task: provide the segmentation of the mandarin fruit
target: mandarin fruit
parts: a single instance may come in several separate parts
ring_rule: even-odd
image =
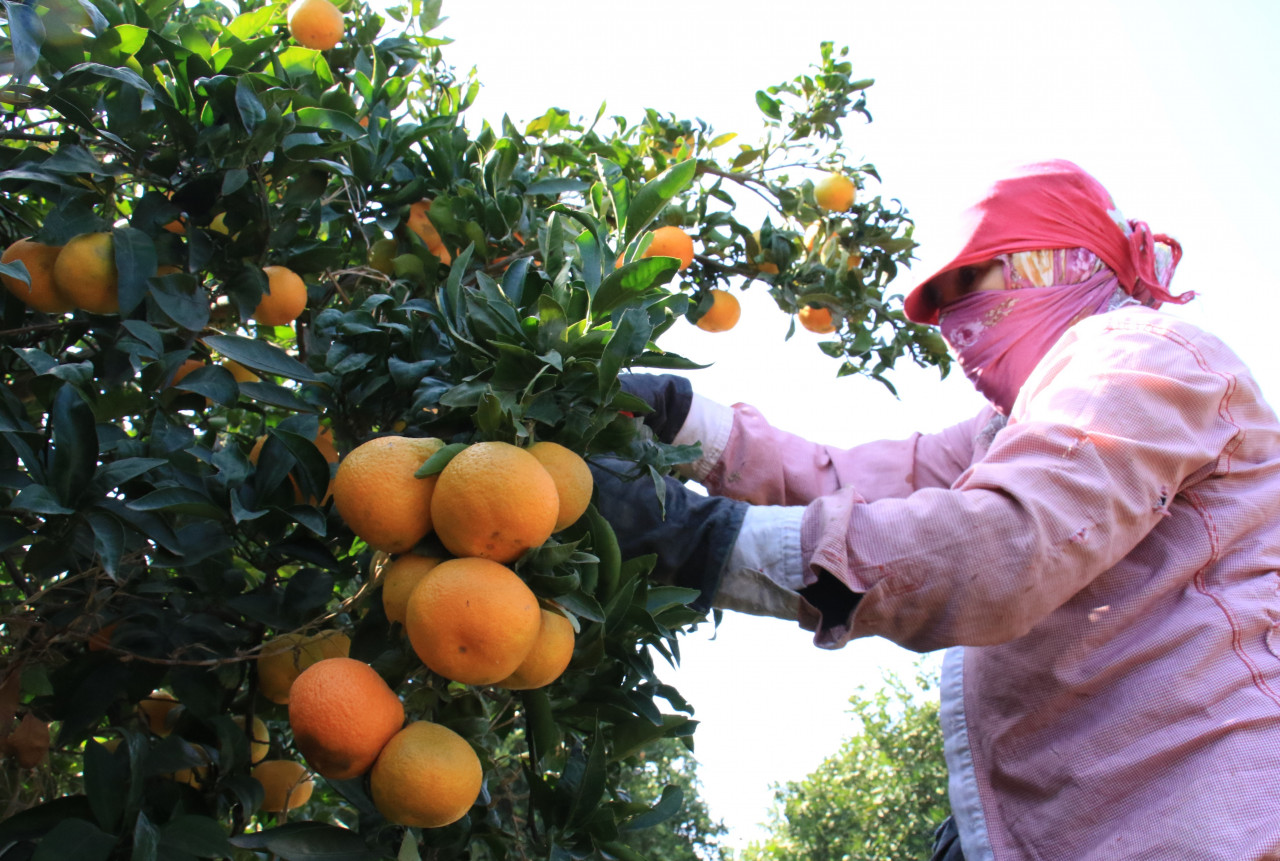
[[[499,687],[515,690],[525,690],[543,687],[557,680],[567,667],[572,657],[575,639],[572,623],[561,613],[543,608],[541,612],[541,625],[536,639],[527,656],[510,676],[496,683]]]
[[[340,657],[317,662],[302,672],[292,685],[288,709],[295,745],[316,772],[332,780],[349,779],[363,774],[370,768],[387,742],[403,726],[405,715],[403,706],[396,694],[370,665],[354,659]]]
[[[289,703],[291,686],[302,671],[319,661],[348,656],[350,648],[350,640],[345,633],[334,630],[327,630],[314,635],[295,633],[284,634],[264,643],[257,659],[258,687],[263,696],[275,703],[284,704]]]
[[[428,668],[446,678],[471,685],[491,684],[509,677],[527,656],[541,628],[541,615],[535,595],[518,575],[504,565],[482,558],[468,557],[444,561],[427,573],[410,594],[406,608],[405,628],[414,651]]]
[[[806,305],[800,309],[797,316],[801,326],[812,332],[823,334],[834,332],[836,327],[830,310],[822,307]]]
[[[113,314],[119,312],[118,273],[114,258],[114,246],[112,234],[99,232],[79,235],[68,241],[56,258],[53,271],[54,283],[59,293],[75,307],[97,314]]]
[[[314,788],[314,782],[303,765],[291,760],[272,760],[262,762],[253,769],[250,776],[262,785],[264,791],[262,804],[260,809],[265,812],[279,813],[299,807],[307,802],[311,796]]]
[[[397,557],[387,568],[382,579],[382,601],[388,621],[404,623],[409,595],[426,574],[440,563],[440,559],[410,553]]]
[[[74,305],[58,288],[54,280],[54,269],[56,260],[61,250],[61,246],[50,246],[27,239],[20,239],[8,246],[0,257],[0,262],[7,263],[21,261],[26,267],[30,283],[24,283],[17,278],[6,274],[0,274],[0,280],[13,295],[35,310],[46,313],[61,313],[72,310]]]
[[[387,820],[403,826],[434,828],[448,825],[462,818],[476,801],[482,787],[483,771],[479,758],[466,740],[448,728],[426,721],[415,721],[397,733],[386,745],[373,767],[370,777],[370,789],[375,806]]]
[[[652,238],[649,245],[642,255],[643,258],[659,256],[673,257],[680,260],[679,270],[684,270],[692,263],[694,256],[693,239],[679,227],[667,225],[656,229],[652,233]]]
[[[455,456],[439,474],[431,502],[431,517],[437,535],[449,551],[458,556],[478,556],[505,563],[514,561],[528,549],[542,545],[555,529],[560,507],[555,482],[536,457],[527,450],[504,442],[480,442],[470,446]]]
[[[341,11],[329,0],[296,0],[288,7],[287,18],[287,26],[292,37],[302,46],[317,50],[327,50],[333,48],[342,38],[346,26]]]
[[[829,212],[845,212],[853,205],[856,189],[854,182],[844,175],[839,173],[831,173],[815,184],[814,189],[815,200],[820,208]]]
[[[304,280],[291,270],[283,266],[273,265],[262,268],[268,278],[268,286],[251,316],[259,325],[277,326],[290,324],[300,316],[307,304],[307,289]]]
[[[697,320],[696,325],[707,332],[723,332],[732,329],[739,321],[741,314],[741,308],[738,299],[729,292],[718,289],[712,289],[710,293],[712,297],[712,306]]]
[[[556,488],[559,501],[558,516],[553,530],[557,532],[576,522],[585,512],[590,502],[593,486],[593,477],[585,461],[577,454],[564,446],[548,441],[541,441],[529,446],[528,451],[535,456],[552,478]]]
[[[433,499],[440,475],[419,479],[413,474],[444,445],[440,439],[385,436],[372,439],[358,446],[339,462],[331,487],[336,510],[350,529],[372,547],[390,553],[404,553],[412,548],[433,529]]]

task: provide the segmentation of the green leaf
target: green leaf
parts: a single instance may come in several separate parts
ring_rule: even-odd
[[[774,120],[781,121],[782,117],[779,102],[771,97],[762,90],[756,92],[755,97],[757,105],[762,112],[768,117]]]
[[[10,504],[11,508],[43,515],[59,514],[64,515],[74,513],[74,509],[68,508],[61,503],[55,493],[46,486],[39,484],[30,484],[22,489]]]
[[[639,299],[657,286],[669,282],[679,269],[679,260],[667,257],[651,257],[634,261],[612,271],[600,285],[592,300],[593,316],[603,315],[620,306]]]
[[[215,857],[220,858],[231,857],[233,850],[222,824],[208,817],[195,815],[179,815],[160,828],[160,848],[183,852],[203,858]]]
[[[153,90],[146,80],[130,69],[113,67],[97,63],[82,63],[73,67],[67,71],[68,84],[81,74],[119,81],[146,93],[154,95]]]
[[[31,861],[66,861],[71,858],[80,861],[107,861],[116,843],[116,838],[83,819],[73,818],[62,821],[46,834],[31,857]]]
[[[157,257],[153,240],[143,231],[130,227],[113,229],[112,236],[115,262],[118,272],[120,310],[123,315],[131,314],[143,300],[148,291],[148,279],[155,275],[157,267]]]
[[[14,80],[25,80],[29,72],[34,69],[39,59],[40,48],[45,38],[45,31],[34,6],[18,2],[4,2],[7,15],[14,63],[11,73]]]
[[[414,473],[416,478],[424,478],[437,474],[442,471],[453,458],[462,451],[469,447],[470,443],[454,443],[443,447],[424,462]]]
[[[630,819],[620,826],[620,831],[635,831],[653,827],[667,821],[679,813],[684,803],[684,794],[680,787],[669,784],[663,787],[660,799],[647,811]]]
[[[590,750],[582,770],[581,779],[573,799],[569,819],[570,823],[578,824],[584,821],[594,813],[603,796],[606,782],[606,770],[607,760],[601,733],[597,731],[593,736]]]
[[[222,335],[212,335],[204,338],[204,342],[216,352],[253,370],[272,375],[276,375],[302,382],[315,382],[317,378],[309,369],[277,347],[267,342],[238,336]]]
[[[367,848],[362,837],[351,830],[317,822],[299,822],[262,831],[243,834],[230,839],[230,843],[237,848],[272,852],[284,861],[377,861],[381,856]]]
[[[536,765],[559,746],[561,738],[561,730],[552,712],[550,701],[545,689],[535,689],[521,692],[531,747],[532,762]]]
[[[247,131],[253,132],[257,125],[267,118],[267,113],[251,83],[247,78],[239,78],[236,83],[235,94],[235,104],[242,123]]]
[[[131,861],[157,861],[159,846],[159,834],[158,830],[145,813],[140,811],[135,822]]]
[[[98,452],[98,438],[92,409],[77,389],[70,385],[62,385],[56,394],[50,413],[54,448],[49,479],[59,500],[70,507],[81,494],[93,476],[96,468]]]
[[[696,175],[697,162],[693,160],[686,160],[670,167],[642,187],[633,200],[627,215],[625,238],[627,243],[633,241],[649,224],[672,198],[686,189],[692,182]]]
[[[203,493],[186,488],[170,487],[158,489],[126,504],[127,509],[140,512],[165,511],[222,520],[225,515],[224,510]]]

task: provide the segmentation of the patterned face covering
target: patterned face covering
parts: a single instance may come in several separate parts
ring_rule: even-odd
[[[944,306],[938,315],[942,334],[957,355],[964,373],[1000,413],[1007,416],[1017,395],[1032,370],[1069,327],[1085,317],[1135,302],[1120,286],[1116,275],[1095,255],[1083,247],[1023,252],[997,256],[1003,268],[1005,289],[970,293]]]

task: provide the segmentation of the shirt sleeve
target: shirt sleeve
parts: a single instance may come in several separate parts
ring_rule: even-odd
[[[1226,407],[1235,382],[1231,374],[1215,370],[1195,336],[1166,326],[1084,322],[1068,332],[1027,380],[1008,426],[997,434],[985,456],[962,474],[951,489],[925,488],[908,496],[861,503],[844,493],[820,498],[807,507],[801,531],[814,548],[805,575],[809,589],[835,578],[860,598],[846,616],[823,618],[811,604],[801,608],[801,623],[816,630],[816,644],[836,648],[852,637],[880,635],[918,652],[955,645],[991,645],[1018,637],[1123,557],[1162,519],[1174,492],[1211,472],[1239,432]]]
[[[923,487],[949,487],[972,461],[975,436],[995,415],[989,408],[970,420],[934,434],[915,434],[905,439],[870,442],[847,449],[814,443],[772,426],[755,408],[742,403],[726,408],[695,395],[689,417],[676,438],[677,443],[702,442],[703,456],[681,472],[703,484],[709,492],[759,505],[803,505],[846,488],[855,488],[860,497],[867,500],[904,497]]]

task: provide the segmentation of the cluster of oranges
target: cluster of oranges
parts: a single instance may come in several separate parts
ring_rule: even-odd
[[[26,267],[29,283],[8,274],[0,274],[0,279],[11,293],[30,307],[43,313],[60,314],[79,309],[98,314],[117,314],[120,310],[118,271],[115,261],[113,235],[106,232],[92,232],[73,237],[63,246],[51,246],[28,239],[20,239],[8,246],[0,257],[2,263],[22,262]],[[252,316],[261,325],[287,325],[300,316],[307,303],[307,288],[302,278],[285,266],[267,266],[263,269],[269,284]],[[160,267],[159,275],[179,271],[173,267]]]
[[[451,681],[521,690],[546,686],[563,674],[573,654],[574,624],[557,608],[543,605],[509,564],[585,514],[592,490],[592,475],[581,457],[561,445],[543,441],[525,448],[501,442],[478,442],[459,451],[437,474],[421,478],[415,474],[444,444],[439,440],[385,435],[362,443],[341,460],[330,488],[335,507],[349,527],[372,548],[396,555],[381,576],[383,606],[389,620],[400,625],[423,665]],[[334,780],[368,776],[374,804],[389,821],[408,826],[441,827],[462,818],[478,796],[483,778],[481,763],[470,743],[446,727],[422,719],[408,724],[400,697],[370,665],[350,657],[348,637],[328,630],[316,635],[288,634],[264,644],[257,663],[258,689],[270,700],[287,705],[295,745],[315,772]],[[432,532],[452,556],[441,559],[412,552]],[[260,776],[271,804],[283,797],[286,809],[302,802]]]
[[[741,306],[739,300],[729,291],[715,288],[708,291],[711,303],[694,324],[707,332],[725,332],[735,327],[741,318]],[[690,265],[694,257],[693,239],[677,226],[664,226],[652,231],[650,242],[642,257],[665,256],[679,259],[681,272]],[[814,185],[814,197],[818,207],[826,212],[846,212],[852,207],[856,193],[856,186],[853,180],[841,173],[831,173]],[[798,318],[802,327],[817,333],[832,333],[837,328],[829,308],[806,305],[799,311]],[[766,260],[751,264],[756,271],[776,275],[779,271],[776,263]],[[861,257],[852,256],[850,260],[850,269],[860,264]],[[812,239],[807,236],[807,248],[812,251]],[[618,257],[616,266],[622,266],[622,257]]]

